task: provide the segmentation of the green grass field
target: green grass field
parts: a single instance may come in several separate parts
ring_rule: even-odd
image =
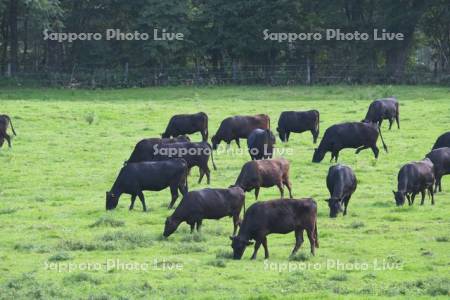
[[[435,207],[427,197],[424,207],[417,200],[414,206],[396,208],[392,192],[396,187],[398,170],[405,162],[422,159],[440,134],[450,129],[450,87],[378,86],[327,86],[323,87],[273,87],[167,88],[110,90],[0,89],[0,112],[10,114],[17,133],[11,150],[4,146],[0,151],[0,298],[80,298],[84,299],[133,298],[344,298],[358,299],[375,297],[414,298],[429,299],[432,295],[448,299],[450,291],[450,176],[444,177],[442,184],[444,192],[437,194]],[[289,255],[294,245],[294,234],[268,236],[270,259],[264,262],[262,248],[256,261],[249,260],[253,249],[249,247],[240,261],[230,260],[232,223],[228,217],[219,221],[205,220],[201,234],[190,235],[185,223],[167,241],[161,238],[165,218],[173,212],[166,208],[170,200],[170,191],[144,193],[149,211],[144,213],[138,200],[133,211],[128,211],[129,195],[122,196],[117,210],[105,212],[105,191],[110,189],[122,165],[139,139],[159,136],[174,113],[208,112],[210,137],[216,131],[222,119],[230,115],[269,113],[274,130],[281,111],[317,109],[321,112],[321,137],[328,126],[340,122],[362,120],[372,99],[392,95],[396,95],[401,103],[401,129],[387,130],[387,123],[383,124],[383,135],[390,153],[381,152],[377,162],[369,149],[356,156],[351,149],[342,151],[339,160],[353,168],[359,181],[358,188],[350,201],[348,216],[335,219],[328,218],[326,175],[330,165],[328,153],[321,165],[311,163],[314,146],[310,133],[291,135],[291,141],[283,146],[277,138],[277,147],[291,147],[294,153],[285,157],[290,161],[294,198],[313,197],[319,204],[318,226],[320,246],[315,257],[309,256],[309,243],[306,239],[297,256],[289,260]],[[241,155],[217,154],[215,158],[218,170],[212,172],[211,187],[227,187],[235,181],[242,165],[250,157],[245,153]],[[280,194],[276,187],[261,190],[260,200],[276,199]],[[206,184],[197,185],[198,170],[194,168],[189,179],[190,190],[205,188]],[[255,202],[253,193],[247,193],[247,207]],[[201,140],[197,133],[191,139]]]

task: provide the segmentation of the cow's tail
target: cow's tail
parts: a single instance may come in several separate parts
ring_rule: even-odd
[[[388,153],[388,149],[386,144],[385,144],[382,134],[381,129],[379,126],[378,129],[380,136],[383,146],[384,149],[386,153]]]
[[[17,135],[15,131],[10,117],[6,115],[5,116],[8,120],[10,124],[12,131],[15,136]]]
[[[212,163],[214,170],[217,170],[217,168],[214,161],[213,155],[213,151],[212,147],[208,142],[207,144],[210,150],[211,158]]]
[[[316,131],[318,135],[320,128],[320,114],[317,110],[317,115],[316,115],[317,117],[316,120],[317,118]]]

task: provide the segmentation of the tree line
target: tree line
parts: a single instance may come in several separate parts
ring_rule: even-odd
[[[300,72],[308,83],[317,81],[320,76],[335,75],[337,69],[354,80],[371,81],[403,82],[409,71],[430,72],[435,76],[449,76],[450,70],[450,0],[273,0],[102,0],[0,0],[0,65],[2,74],[59,72],[68,74],[81,72],[92,73],[100,69],[119,69],[128,77],[128,67],[153,72],[155,77],[163,77],[165,73],[178,74],[191,70],[201,77],[201,73],[213,74],[215,78],[235,78],[240,74],[257,77],[272,78],[278,73]],[[375,29],[404,34],[403,40],[385,41],[368,40],[356,41],[316,40],[281,42],[264,39],[263,31],[267,29],[272,33],[293,32],[323,32],[329,28],[336,28],[343,32],[371,32]],[[182,41],[156,41],[152,39],[127,41],[106,40],[62,42],[42,38],[44,30],[55,33],[68,32],[81,33],[104,32],[116,28],[124,32],[141,32],[152,33],[156,29],[179,33],[184,37]]]

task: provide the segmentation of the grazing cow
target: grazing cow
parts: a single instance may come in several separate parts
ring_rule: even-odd
[[[318,234],[317,229],[317,205],[315,201],[309,197],[305,199],[283,199],[258,202],[251,205],[245,214],[237,236],[229,237],[232,241],[233,255],[233,259],[241,259],[244,252],[247,246],[252,244],[251,240],[255,240],[254,252],[251,259],[256,259],[257,251],[262,243],[265,251],[265,259],[269,258],[267,242],[267,235],[274,233],[285,234],[294,231],[296,240],[295,246],[292,251],[291,255],[295,254],[301,246],[303,242],[303,232],[305,229],[310,243],[312,255],[315,255],[315,248],[319,248]]]
[[[434,150],[435,149],[445,147],[450,147],[450,131],[449,131],[439,136],[434,145],[432,149]]]
[[[233,217],[233,223],[234,227],[233,231],[233,235],[235,235],[239,224],[239,216],[245,200],[245,195],[243,190],[238,187],[231,187],[227,189],[204,189],[187,193],[183,198],[173,214],[166,219],[163,236],[166,237],[170,236],[178,227],[180,223],[185,222],[191,226],[191,234],[194,230],[195,224],[198,232],[202,224],[202,219],[220,219],[227,216]]]
[[[149,161],[153,160],[154,152],[154,146],[157,144],[164,144],[180,142],[190,142],[189,137],[182,135],[174,138],[152,138],[144,139],[138,142],[135,147],[129,159],[124,163],[129,163],[145,161]]]
[[[175,202],[178,197],[178,190],[184,195],[188,192],[187,179],[188,168],[186,161],[182,159],[174,159],[172,160],[157,162],[151,162],[129,163],[122,168],[110,191],[106,193],[106,209],[109,210],[116,208],[120,197],[123,193],[131,195],[131,204],[129,208],[132,211],[136,197],[138,196],[142,204],[144,212],[146,209],[145,200],[143,191],[160,191],[170,186],[172,198],[169,208],[173,207]]]
[[[426,157],[425,160],[408,163],[401,168],[398,175],[398,192],[393,191],[397,206],[400,206],[404,204],[406,195],[409,205],[413,204],[416,195],[421,192],[422,196],[421,205],[424,205],[425,193],[427,189],[431,195],[432,205],[434,205],[434,199],[433,186],[435,182],[434,171],[434,167],[432,161]]]
[[[196,132],[200,132],[202,136],[202,141],[206,142],[208,139],[208,118],[207,114],[203,112],[200,112],[195,114],[188,114],[174,115],[170,120],[165,131],[162,135],[163,138],[175,137],[180,135],[191,134]]]
[[[270,119],[268,115],[264,114],[260,114],[253,116],[237,116],[229,117],[225,119],[221,122],[220,126],[215,135],[211,138],[212,144],[213,149],[216,150],[221,141],[225,141],[229,146],[231,142],[234,139],[240,149],[240,145],[239,138],[247,138],[253,130],[257,128],[264,129],[270,129]]]
[[[315,145],[316,142],[319,135],[319,130],[320,116],[319,111],[315,110],[311,110],[309,111],[286,111],[282,112],[278,121],[278,125],[277,130],[279,134],[280,140],[283,142],[289,142],[290,132],[301,133],[307,131],[311,132],[313,136],[313,141]]]
[[[381,130],[375,126],[369,123],[355,122],[348,122],[350,123],[345,123],[333,125],[326,130],[323,138],[320,143],[318,148],[316,148],[313,157],[312,162],[318,163],[322,161],[325,155],[329,150],[332,153],[330,162],[334,158],[337,163],[339,151],[345,148],[357,148],[356,153],[357,154],[364,149],[371,148],[376,158],[378,158],[379,150],[376,144],[379,134],[383,144],[384,151],[389,152],[381,134]]]
[[[330,167],[328,172],[327,179],[327,187],[329,191],[330,195],[330,199],[325,200],[329,203],[328,204],[330,209],[330,217],[333,218],[337,217],[338,212],[342,212],[342,204],[344,204],[344,208],[343,215],[345,216],[347,213],[347,209],[349,201],[357,186],[357,182],[356,177],[353,171],[350,167],[344,165],[339,164]]]
[[[389,122],[389,130],[391,130],[393,124],[394,118],[397,124],[399,130],[400,129],[399,120],[399,105],[397,100],[394,96],[389,98],[377,99],[370,104],[366,117],[361,122],[370,123],[376,123],[380,128],[384,119],[387,119]]]
[[[258,198],[260,187],[271,187],[276,185],[280,189],[281,198],[284,198],[284,186],[288,187],[290,198],[292,198],[291,183],[289,180],[289,162],[283,158],[276,158],[278,159],[258,160],[250,161],[244,164],[234,186],[240,186],[246,193],[254,189],[255,189],[255,197],[256,201]]]
[[[249,153],[252,160],[268,159],[273,157],[273,146],[276,141],[275,137],[270,129],[256,129],[252,131],[247,140],[247,144]]]
[[[206,173],[207,180],[207,184],[210,184],[210,170],[208,166],[209,157],[211,156],[211,158],[214,170],[217,170],[213,157],[213,152],[211,147],[209,143],[205,142],[199,142],[195,143],[191,142],[185,142],[181,143],[160,144],[154,146],[154,153],[153,160],[166,160],[174,158],[182,158],[187,162],[189,171],[192,167],[196,166],[199,168],[200,174],[198,182],[200,184],[204,176]]]
[[[443,191],[441,185],[441,180],[444,175],[450,174],[450,147],[445,147],[441,148],[438,148],[430,152],[425,156],[431,160],[434,166],[435,182],[435,188],[434,192],[436,193],[439,186],[439,192]]]
[[[7,142],[9,147],[11,148],[11,139],[10,135],[7,134],[7,129],[10,124],[13,133],[16,137],[16,133],[13,127],[13,125],[9,116],[7,115],[0,115],[0,149],[4,143],[5,138]]]

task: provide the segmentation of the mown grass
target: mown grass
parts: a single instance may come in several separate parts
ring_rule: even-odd
[[[449,297],[450,283],[449,265],[450,261],[450,176],[443,179],[444,192],[437,194],[435,207],[427,199],[424,206],[395,208],[392,192],[395,188],[398,169],[404,163],[422,158],[430,149],[437,136],[450,129],[450,87],[372,86],[325,86],[321,87],[260,87],[168,88],[109,90],[0,89],[0,111],[10,115],[18,135],[13,141],[13,149],[0,148],[0,298],[197,298],[299,298],[357,298],[380,297],[410,298]],[[156,136],[163,131],[170,116],[176,113],[208,112],[211,136],[223,118],[237,114],[269,113],[274,130],[280,111],[317,109],[321,111],[321,135],[330,124],[362,119],[372,98],[396,95],[401,103],[401,130],[387,131],[385,123],[383,134],[389,148],[389,154],[382,152],[377,162],[369,150],[356,156],[351,149],[341,152],[340,161],[353,167],[358,178],[358,188],[350,202],[347,216],[329,220],[326,199],[328,195],[325,183],[329,156],[319,165],[311,163],[314,146],[309,133],[293,135],[289,144],[276,146],[294,148],[293,155],[286,156],[291,162],[291,176],[294,197],[314,197],[319,205],[319,232],[320,246],[315,257],[310,256],[307,238],[298,255],[288,258],[294,244],[294,235],[273,235],[268,238],[270,260],[264,261],[262,248],[256,261],[249,261],[253,249],[248,248],[241,261],[232,260],[229,236],[232,231],[232,220],[205,221],[201,234],[190,235],[188,226],[184,224],[167,240],[161,237],[165,218],[174,211],[166,209],[170,196],[169,190],[145,193],[149,212],[145,214],[137,200],[134,211],[128,211],[129,196],[122,197],[115,211],[105,212],[105,191],[109,190],[124,160],[128,158],[136,142],[142,138]],[[233,183],[248,155],[216,154],[218,170],[212,173],[212,187],[225,187]],[[332,267],[333,262],[352,265],[370,264],[367,270]],[[261,190],[261,200],[278,197],[277,188]],[[198,173],[194,168],[189,179],[190,190],[207,186],[196,184]],[[254,194],[247,194],[247,207],[254,202]],[[192,140],[200,140],[200,135],[194,135]],[[134,265],[130,270],[125,264]]]

